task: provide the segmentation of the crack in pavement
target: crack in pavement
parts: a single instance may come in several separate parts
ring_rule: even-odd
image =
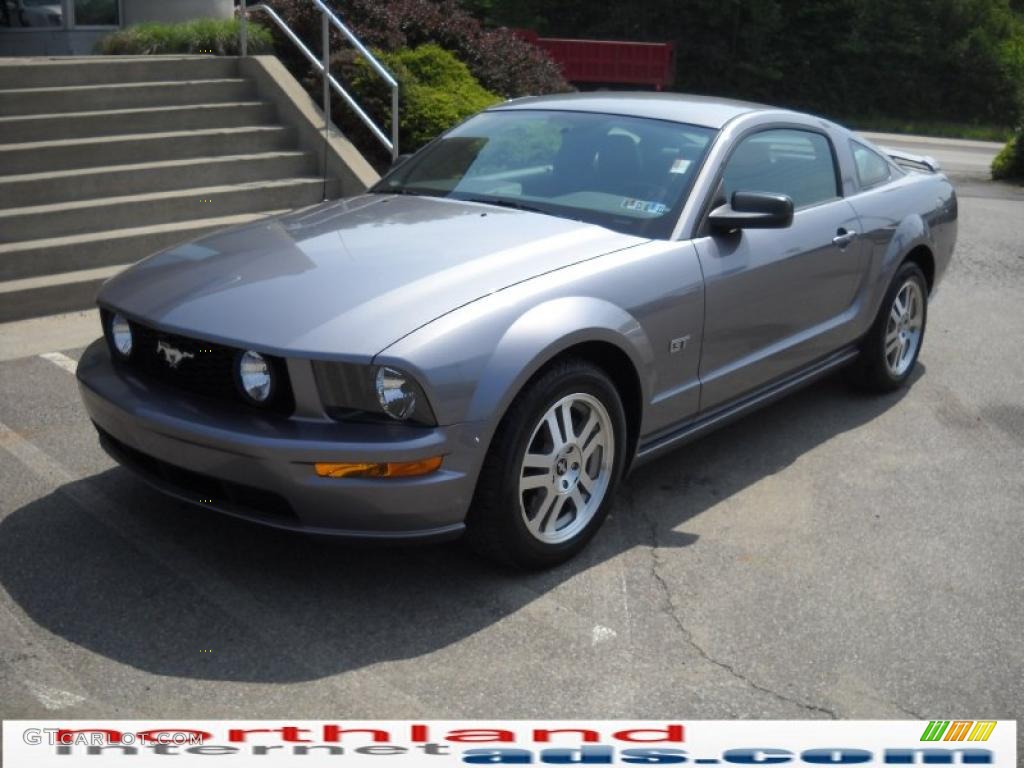
[[[664,614],[670,618],[679,630],[685,641],[703,660],[724,671],[734,678],[753,689],[805,710],[826,715],[831,719],[838,720],[839,714],[830,708],[807,703],[778,692],[757,683],[737,670],[733,665],[716,659],[694,640],[692,633],[685,624],[680,616],[668,583],[659,571],[659,567],[663,562],[660,556],[657,521],[645,511],[640,511],[640,516],[649,523],[650,531],[651,576],[657,582],[665,597]],[[623,482],[622,489],[625,493],[628,507],[635,513],[637,508],[632,487]]]
[[[919,720],[926,720],[929,719],[915,712],[910,710],[903,706],[895,702],[890,702],[892,705],[894,707],[904,714],[911,716],[912,719]]]

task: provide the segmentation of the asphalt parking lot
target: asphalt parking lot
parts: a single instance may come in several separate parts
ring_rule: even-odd
[[[629,478],[602,533],[579,559],[553,571],[527,576],[498,571],[451,544],[421,548],[361,548],[271,531],[184,506],[158,496],[103,455],[78,400],[70,363],[82,349],[53,347],[58,356],[25,355],[0,364],[0,717],[349,718],[1021,718],[1024,714],[1024,205],[1024,192],[962,176],[959,244],[953,265],[933,304],[918,373],[910,391],[876,399],[853,393],[838,379],[827,380],[636,472]]]

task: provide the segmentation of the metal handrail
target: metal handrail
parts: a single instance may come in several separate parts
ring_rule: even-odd
[[[269,6],[264,3],[248,6],[246,0],[241,0],[240,47],[242,56],[246,56],[248,39],[247,18],[248,11],[260,11],[266,14],[321,74],[324,80],[323,97],[323,109],[325,117],[325,139],[329,134],[331,107],[330,91],[334,90],[355,113],[376,138],[384,145],[394,160],[399,156],[399,86],[397,81],[337,16],[320,0],[311,0],[322,13],[322,61],[318,59],[277,13]],[[382,78],[391,89],[392,118],[390,139],[360,106],[353,97],[330,73],[330,55],[329,32],[330,25],[335,26],[367,61],[376,74]]]
[[[347,39],[391,89],[391,142],[389,147],[393,161],[397,159],[399,155],[398,143],[399,129],[399,85],[397,81],[391,74],[373,55],[350,29],[320,0],[313,0],[314,4],[321,10],[324,15]],[[324,39],[325,48],[328,44],[328,36],[325,32]]]
[[[314,4],[326,15],[330,21],[368,61],[374,70],[392,87],[397,87],[398,83],[394,78],[362,43],[348,27],[338,18],[336,14],[320,0],[312,0]]]

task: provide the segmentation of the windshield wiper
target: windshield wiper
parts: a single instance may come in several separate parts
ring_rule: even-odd
[[[517,201],[498,198],[491,198],[473,197],[471,198],[456,198],[464,201],[515,209],[522,211],[538,213],[550,216],[556,215],[549,211],[541,208]]]
[[[430,190],[422,190],[406,187],[398,187],[394,188],[375,188],[368,190],[368,193],[373,194],[407,195],[412,196],[441,196],[436,191]]]
[[[542,208],[517,201],[499,198],[469,197],[471,198],[455,197],[433,190],[428,190],[406,187],[397,187],[392,189],[376,188],[369,190],[368,193],[419,196],[430,196],[509,208],[522,211],[537,213],[550,216],[558,215]]]

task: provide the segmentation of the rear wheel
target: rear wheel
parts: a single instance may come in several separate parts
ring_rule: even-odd
[[[582,359],[556,362],[520,393],[499,425],[479,478],[476,495],[467,522],[467,540],[485,556],[522,568],[550,567],[575,555],[592,538],[605,518],[624,463],[626,426],[622,404],[615,387],[603,371]]]
[[[881,392],[892,391],[904,385],[910,377],[916,364],[923,341],[927,318],[927,283],[921,268],[913,262],[905,262],[896,273],[873,325],[862,345],[861,355],[852,371],[855,383],[866,389]]]

